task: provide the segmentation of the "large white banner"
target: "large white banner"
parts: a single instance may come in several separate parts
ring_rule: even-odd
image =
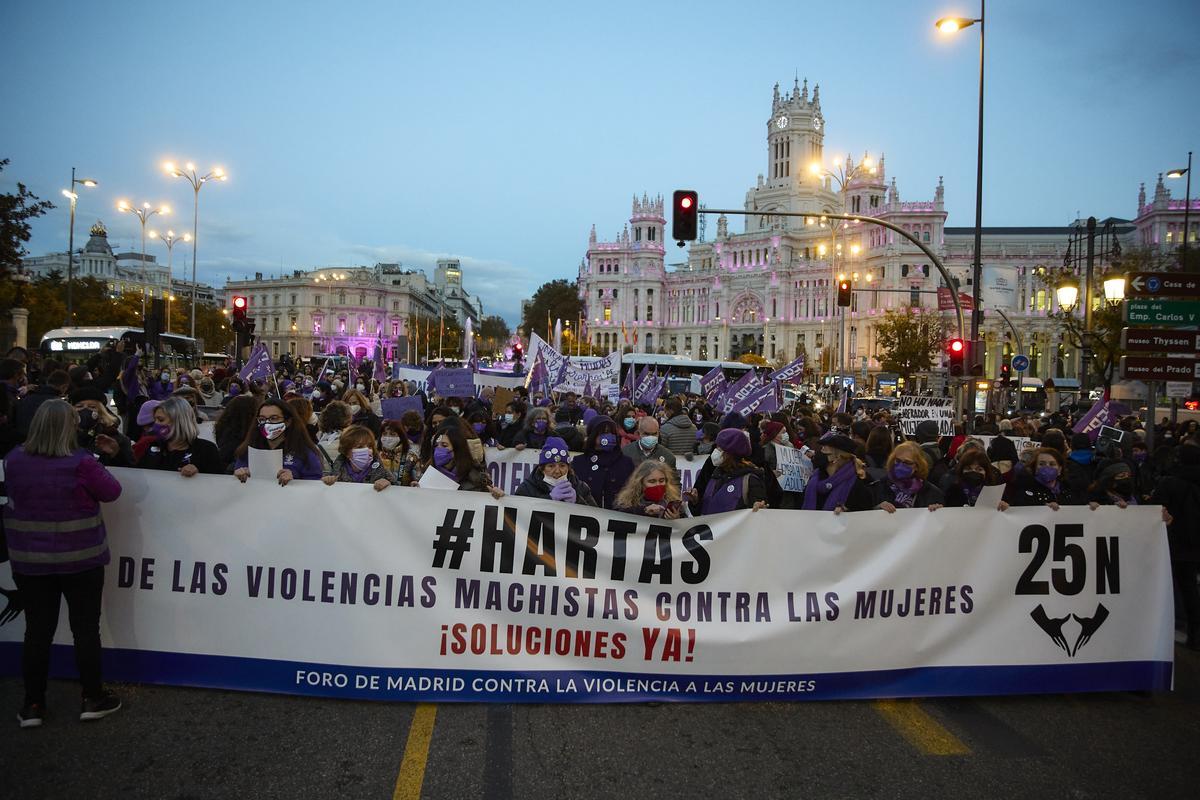
[[[539,451],[535,449],[497,448],[488,446],[485,450],[485,457],[493,484],[509,494],[514,493],[521,483],[539,463]],[[686,492],[694,485],[696,476],[708,459],[707,455],[693,457],[689,460],[682,456],[677,457],[676,467],[682,490]]]
[[[524,385],[525,376],[507,376],[490,373],[477,372],[474,376],[475,387],[493,386],[492,387],[516,388]],[[414,381],[420,391],[428,392],[428,380],[432,370],[408,367],[401,367],[394,370],[397,379],[408,381]]]
[[[287,485],[144,470],[114,470],[125,490],[104,512],[113,558],[106,574],[102,623],[106,679],[385,700],[535,702],[786,700],[969,694],[1167,689],[1171,686],[1173,643],[1171,581],[1164,528],[1158,507],[910,511],[842,513],[763,510],[668,522],[565,504],[477,493],[298,482]],[[18,675],[23,618],[0,629],[0,667]],[[64,606],[55,664],[68,671],[70,634]],[[5,566],[0,584],[12,586]]]
[[[528,357],[528,364],[534,364],[540,351],[551,381],[562,375],[562,380],[557,382],[551,387],[552,391],[572,391],[580,394],[588,385],[593,389],[599,388],[605,396],[611,396],[610,387],[619,387],[621,360],[621,352],[615,351],[604,357],[572,357],[560,353],[534,332],[530,338],[530,347]],[[562,371],[566,360],[566,371]]]

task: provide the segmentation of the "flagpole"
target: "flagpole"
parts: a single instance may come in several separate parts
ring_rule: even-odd
[[[439,363],[443,356],[444,323],[444,309],[443,309],[440,316],[439,337],[439,347],[437,357],[438,355]]]

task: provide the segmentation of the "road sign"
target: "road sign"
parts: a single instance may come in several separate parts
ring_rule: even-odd
[[[1185,399],[1190,397],[1192,392],[1193,383],[1189,381],[1169,381],[1165,383],[1166,389],[1166,397],[1176,399]]]
[[[1125,321],[1131,324],[1175,327],[1200,325],[1200,301],[1126,300],[1125,305]]]
[[[1200,361],[1192,359],[1121,356],[1120,366],[1122,378],[1126,380],[1159,381],[1191,381],[1200,377]]]
[[[1186,353],[1200,351],[1200,332],[1186,330],[1139,328],[1124,328],[1122,332],[1121,345],[1122,350],[1146,352]]]
[[[1140,272],[1129,275],[1127,283],[1129,295],[1135,297],[1200,297],[1200,275],[1183,273],[1152,273]]]
[[[1012,357],[1011,362],[1012,369],[1018,372],[1024,372],[1029,366],[1029,357],[1023,354],[1019,354]]]

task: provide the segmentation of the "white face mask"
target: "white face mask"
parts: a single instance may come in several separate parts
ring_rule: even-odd
[[[349,406],[352,416],[358,414],[361,410],[361,406],[357,404],[353,404]]]
[[[359,383],[355,387],[357,391],[362,392],[366,389],[365,388],[363,384]]]
[[[720,449],[714,449],[709,456],[711,463],[715,466],[720,466],[724,459],[724,452]]]
[[[558,478],[552,478],[547,475],[543,475],[543,479],[546,483],[552,487],[566,480],[566,475]]]
[[[780,444],[789,445],[790,443],[790,438],[789,434],[785,431],[780,434],[777,440]]]
[[[383,449],[392,450],[399,446],[400,440],[400,436],[390,435],[381,437],[381,442]]]

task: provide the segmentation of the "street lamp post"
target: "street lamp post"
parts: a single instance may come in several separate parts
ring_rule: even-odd
[[[1186,176],[1185,205],[1183,237],[1183,242],[1181,252],[1181,265],[1187,270],[1187,259],[1188,241],[1190,233],[1190,185],[1192,158],[1192,151],[1189,151],[1187,168],[1171,170],[1167,174],[1168,178],[1178,178]]]
[[[82,185],[90,188],[98,185],[95,180],[88,178],[79,179],[75,178],[76,168],[72,167],[71,184],[69,190],[63,190],[62,194],[70,199],[70,212],[68,258],[67,301],[67,313],[64,325],[70,326],[73,321],[73,233],[77,196],[75,185]]]
[[[195,340],[197,278],[196,273],[198,213],[198,198],[201,187],[210,180],[226,181],[228,177],[222,168],[216,167],[210,172],[202,176],[198,174],[193,163],[187,162],[183,169],[179,169],[173,162],[166,162],[164,167],[168,174],[186,179],[194,191],[194,214],[192,240],[193,248],[191,299],[191,315],[190,337]]]
[[[951,17],[939,19],[936,23],[936,28],[943,33],[949,34],[978,23],[980,32],[978,114],[976,199],[972,275],[972,297],[971,338],[972,344],[979,339],[979,330],[982,320],[981,297],[982,270],[981,265],[982,229],[982,189],[983,167],[984,107],[985,24],[986,0],[980,0],[980,17],[976,19]]]
[[[124,200],[120,200],[117,207],[119,211],[136,215],[141,223],[141,266],[143,286],[141,291],[142,297],[142,324],[144,329],[146,322],[146,286],[148,282],[146,266],[146,225],[149,218],[157,214],[170,214],[170,208],[165,205],[153,209],[150,203],[143,203],[140,208],[135,207]]]
[[[152,229],[149,233],[150,238],[159,238],[166,246],[168,250],[168,291],[170,291],[170,285],[173,278],[173,247],[178,241],[188,242],[192,240],[191,234],[184,233],[182,236],[177,236],[173,230],[168,229],[165,236],[160,235]],[[168,319],[167,328],[170,333],[170,308],[168,305]],[[175,297],[171,295],[171,301]]]

